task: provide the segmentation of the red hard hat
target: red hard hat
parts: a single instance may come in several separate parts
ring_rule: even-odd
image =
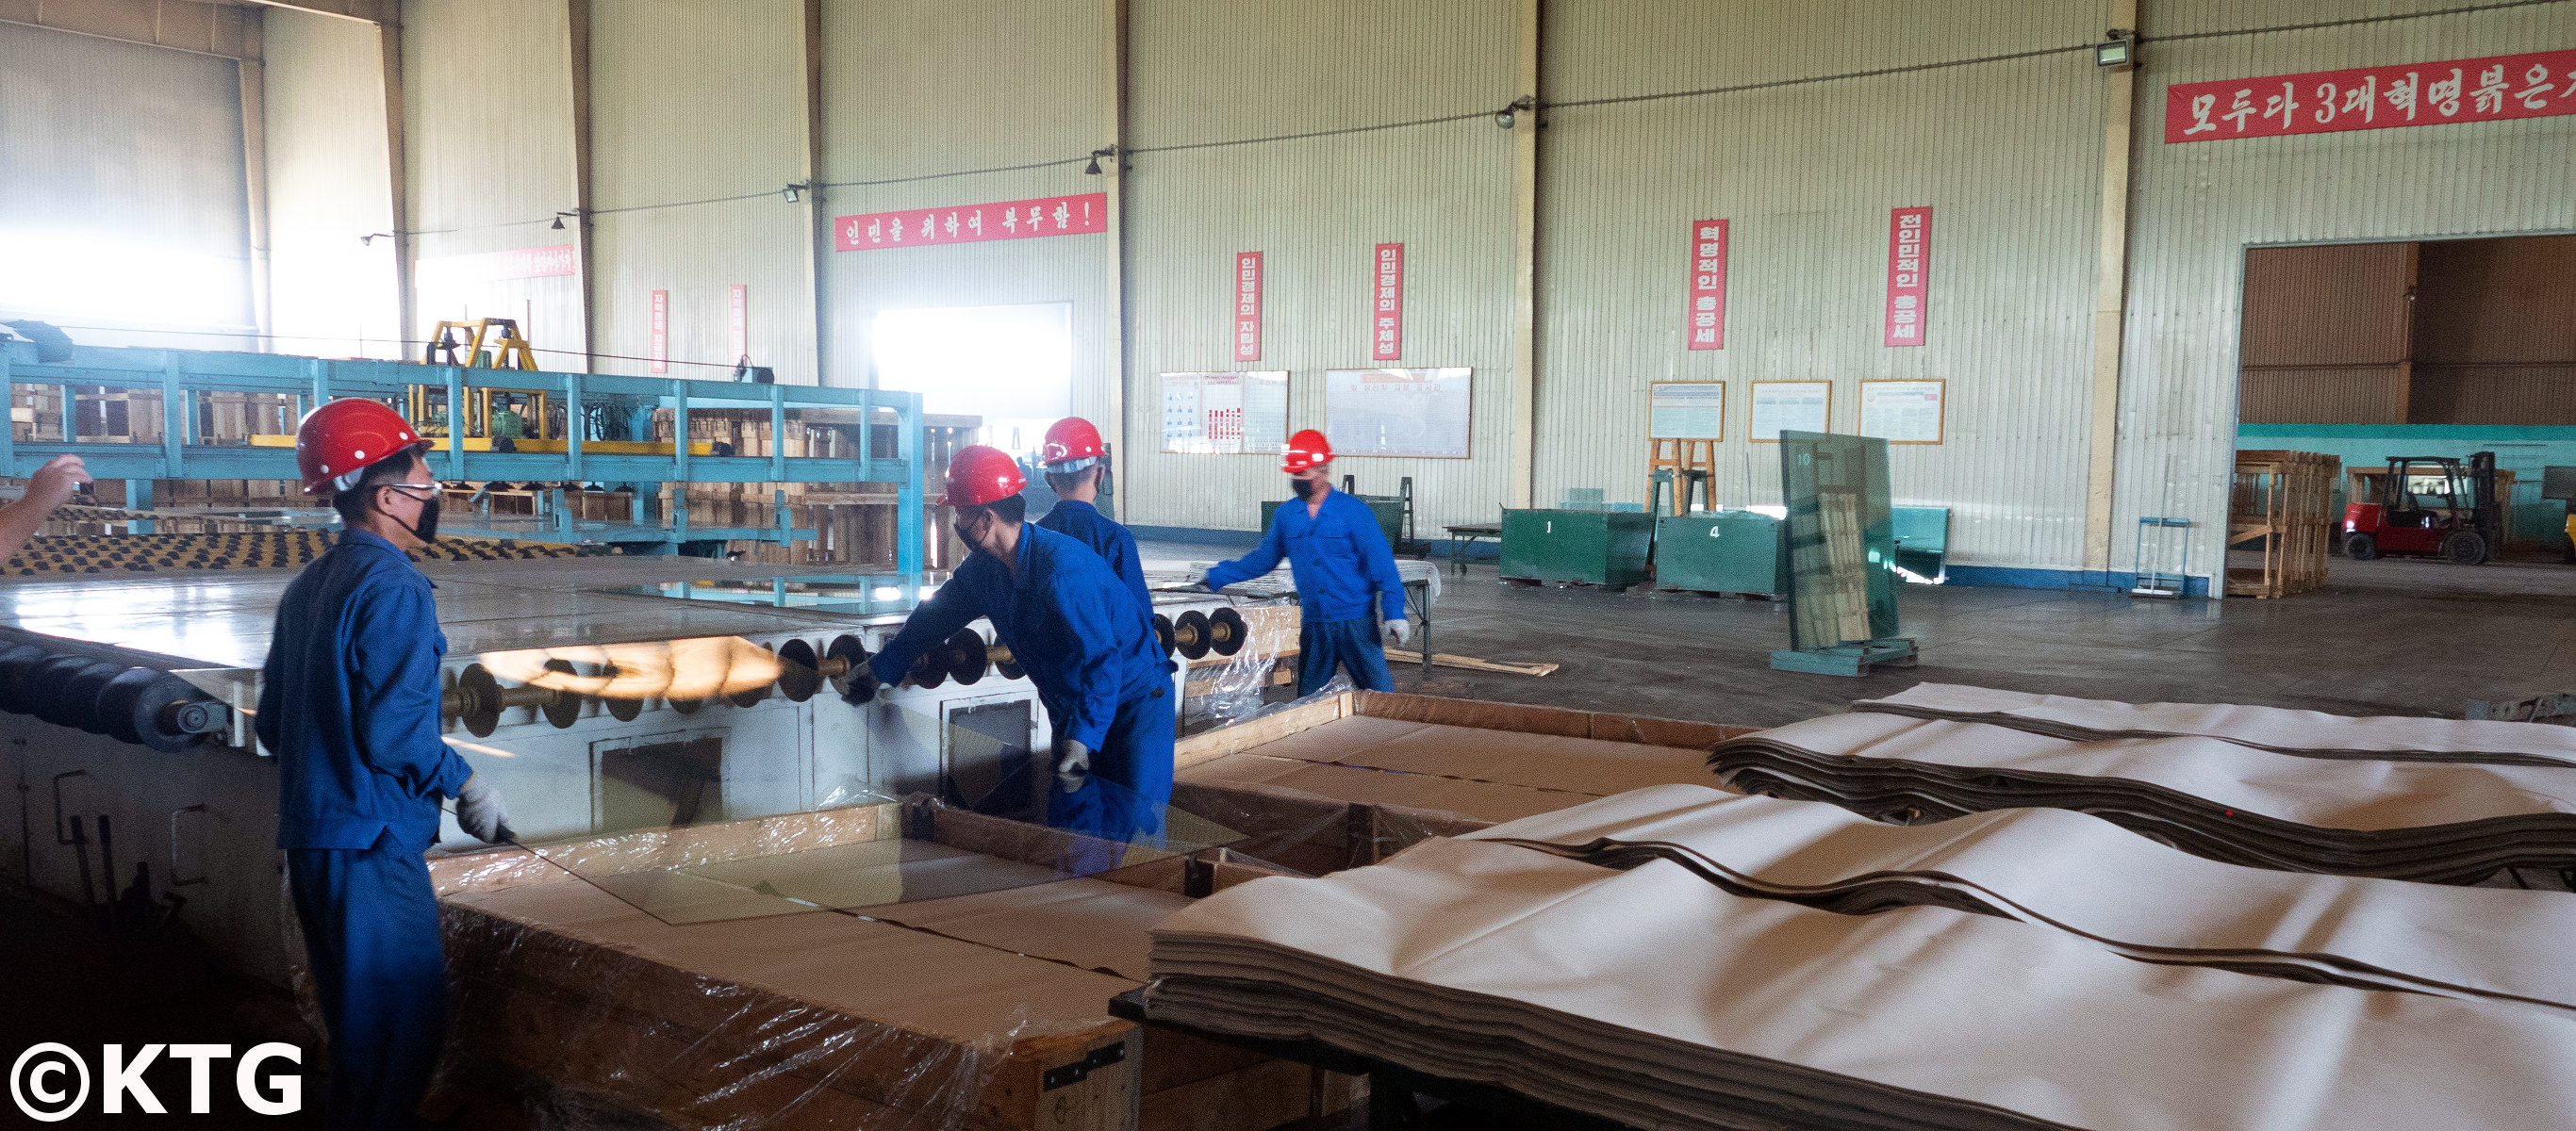
[[[296,457],[306,496],[327,495],[355,484],[357,475],[371,465],[403,453],[424,442],[399,412],[380,402],[362,398],[346,398],[327,402],[304,416],[296,432]]]
[[[1298,431],[1290,437],[1283,451],[1282,471],[1292,473],[1307,470],[1315,466],[1330,462],[1333,456],[1329,443],[1320,431],[1307,429]]]
[[[953,507],[986,505],[1019,493],[1026,485],[1026,479],[1015,460],[1001,450],[985,445],[972,445],[961,449],[952,457],[946,475],[947,504]]]
[[[1067,417],[1049,427],[1039,454],[1039,463],[1047,465],[1103,456],[1104,448],[1099,432],[1089,421],[1078,417]]]

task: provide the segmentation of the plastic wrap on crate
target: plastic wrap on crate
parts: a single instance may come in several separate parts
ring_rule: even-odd
[[[1260,646],[1273,641],[1293,647],[1297,641],[1294,633],[1255,630],[1243,648],[1231,656],[1211,655],[1191,663],[1187,670],[1188,690],[1183,699],[1183,732],[1194,733],[1242,722],[1269,712],[1273,705],[1265,702],[1278,662],[1285,653],[1281,648]],[[1233,601],[1231,607],[1255,625],[1275,616],[1293,615],[1297,605],[1292,597]]]

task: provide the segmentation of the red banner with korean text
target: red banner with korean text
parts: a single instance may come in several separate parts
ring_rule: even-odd
[[[668,350],[668,291],[655,289],[650,294],[648,371],[658,374],[667,372]]]
[[[733,284],[728,287],[728,348],[732,358],[738,361],[748,356],[747,307],[747,284]]]
[[[1883,345],[1890,347],[1924,345],[1928,308],[1928,275],[1932,210],[1931,206],[1892,208],[1888,260],[1887,291]]]
[[[1402,354],[1403,298],[1403,243],[1382,243],[1376,245],[1373,258],[1371,358],[1377,361],[1399,360]]]
[[[838,217],[835,221],[836,251],[851,251],[1045,237],[1106,232],[1106,193],[1093,193],[1009,202],[941,207]]]
[[[2576,50],[2557,51],[2172,85],[2168,88],[2164,141],[2172,143],[2377,129],[2576,114]]]
[[[1719,350],[1724,345],[1726,262],[1729,221],[1722,219],[1697,220],[1691,224],[1691,269],[1687,321],[1687,348],[1691,350]]]
[[[420,258],[414,264],[416,284],[428,288],[514,279],[572,276],[579,270],[574,245],[547,246],[462,255]]]
[[[1262,347],[1262,276],[1263,252],[1238,252],[1234,280],[1233,307],[1234,359],[1238,362],[1256,362],[1260,360]]]

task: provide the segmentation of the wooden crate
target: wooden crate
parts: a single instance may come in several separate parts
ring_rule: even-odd
[[[2279,450],[2246,450],[2237,452],[2225,551],[2244,549],[2261,553],[2260,567],[2225,567],[2225,595],[2279,598],[2320,588],[2326,580],[2327,559],[2337,526],[2332,500],[2341,468],[2338,458],[2317,453]]]

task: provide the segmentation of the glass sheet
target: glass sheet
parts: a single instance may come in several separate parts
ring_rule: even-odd
[[[912,611],[947,579],[944,571],[925,574],[856,574],[690,581],[602,587],[595,592],[695,601],[815,610],[850,615],[898,614]]]
[[[772,852],[745,851],[727,829],[672,828],[614,838],[586,838],[522,846],[584,881],[666,923],[681,925],[825,911],[847,911],[1024,887],[1111,872],[1240,842],[1246,835],[1172,806],[1139,806],[1130,811],[1153,813],[1158,832],[1101,835],[974,814],[925,799],[907,805],[886,804],[882,838]],[[893,836],[894,832],[912,827],[916,808],[960,823],[942,834],[973,846]],[[1086,790],[1123,791],[1096,777]]]
[[[1886,440],[1877,438],[1784,430],[1779,437],[1790,546],[1792,648],[1810,650],[1888,638],[1898,634],[1897,587]]]

